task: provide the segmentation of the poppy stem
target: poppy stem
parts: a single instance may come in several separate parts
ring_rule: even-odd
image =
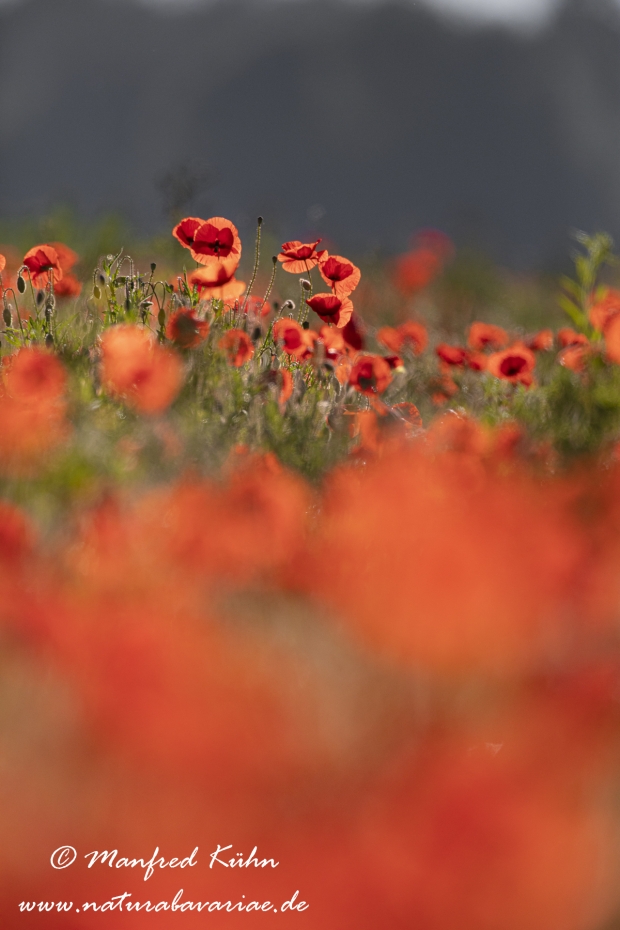
[[[263,299],[261,307],[261,312],[263,306],[267,303],[270,297],[274,284],[277,271],[278,263],[277,256],[272,257],[273,267],[272,272],[268,286]]]
[[[254,284],[256,279],[260,261],[260,253],[261,233],[263,218],[259,216],[257,224],[257,229],[254,266],[252,276],[245,294],[244,301],[241,310],[245,313],[246,306]]]

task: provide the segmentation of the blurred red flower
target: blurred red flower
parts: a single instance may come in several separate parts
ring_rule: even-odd
[[[241,367],[253,357],[254,353],[254,347],[250,338],[245,331],[238,329],[230,329],[221,337],[218,343],[218,347],[226,353],[229,364],[235,367]]]
[[[171,314],[166,329],[166,337],[181,348],[192,348],[200,344],[207,337],[209,330],[209,323],[197,317],[195,310],[187,308],[182,308]]]

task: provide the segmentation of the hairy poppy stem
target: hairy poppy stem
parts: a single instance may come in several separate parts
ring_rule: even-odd
[[[241,310],[245,312],[247,303],[257,276],[260,260],[260,253],[261,233],[263,218],[258,216],[255,255],[255,261],[252,276],[245,294],[244,301]]]
[[[278,261],[277,256],[272,257],[273,267],[271,277],[261,305],[261,311],[263,306],[267,303],[270,297],[275,282],[276,272],[277,274]]]

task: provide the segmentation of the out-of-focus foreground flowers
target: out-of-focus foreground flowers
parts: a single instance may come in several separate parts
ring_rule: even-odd
[[[301,276],[302,306],[270,305],[273,276],[257,301],[247,288],[228,302],[181,278],[152,285],[131,266],[122,276],[112,260],[102,262],[80,321],[62,319],[54,267],[67,259],[58,242],[33,249],[38,271],[24,262],[14,285],[3,290],[5,331],[0,390],[0,825],[0,918],[9,929],[44,920],[52,928],[199,926],[245,927],[264,917],[241,912],[124,912],[23,914],[21,901],[104,901],[127,890],[139,901],[171,901],[180,887],[192,901],[285,901],[297,891],[310,908],[277,916],[282,926],[406,930],[604,930],[619,912],[620,660],[620,478],[616,314],[613,295],[595,293],[570,331],[526,334],[476,320],[459,339],[437,338],[418,318],[373,329],[356,320],[353,304],[361,272],[351,261],[297,240],[285,243],[272,266]],[[234,279],[242,249],[235,226],[222,218],[189,218],[173,234],[220,287]],[[200,867],[183,873],[162,869],[145,884],[141,874],[102,866],[52,871],[49,854],[66,843],[84,852],[117,848],[121,857],[186,856],[198,845]],[[426,234],[414,259],[397,266],[397,282],[408,293],[450,256],[444,238]],[[280,863],[275,870],[208,869],[208,856],[220,843],[237,856],[257,850]],[[28,273],[48,276],[26,304]],[[580,366],[566,365],[566,351],[586,349]]]

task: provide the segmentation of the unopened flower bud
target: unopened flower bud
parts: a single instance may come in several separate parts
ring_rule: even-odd
[[[310,328],[310,324],[309,321],[304,321],[302,324],[302,326],[304,330],[308,330]]]
[[[95,285],[93,289],[93,295],[98,301],[101,297],[101,291],[97,284]]]
[[[46,348],[51,349],[54,347],[54,339],[51,333],[46,334],[45,343]]]
[[[6,327],[12,327],[12,321],[11,304],[6,303],[4,307],[3,314],[3,319]]]
[[[307,279],[301,278],[300,281],[301,287],[306,291],[310,291],[312,288],[311,282]]]
[[[17,279],[17,289],[20,294],[24,294],[26,289],[26,284],[24,279],[20,273]]]
[[[150,266],[151,270],[151,273],[154,274],[157,266],[155,262],[152,262]]]
[[[99,271],[96,275],[96,279],[95,279],[97,284],[100,288],[104,288],[106,284],[106,278],[103,272]]]
[[[158,321],[160,328],[164,329],[162,328],[165,326],[166,318],[165,310],[163,308],[159,310],[158,317]]]
[[[39,308],[42,306],[45,300],[46,294],[44,290],[38,289],[35,296],[36,304]]]
[[[282,310],[283,312],[290,311],[292,311],[291,312],[295,310],[295,304],[293,300],[287,299],[282,306]]]

